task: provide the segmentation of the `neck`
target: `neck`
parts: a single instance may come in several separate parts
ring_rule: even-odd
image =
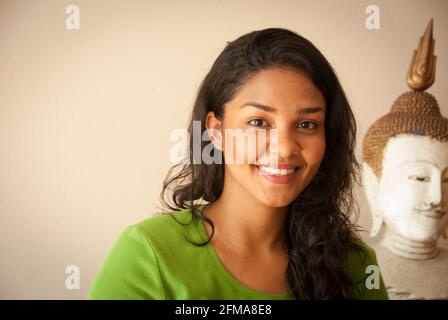
[[[219,199],[207,207],[204,212],[204,215],[212,220],[215,226],[215,233],[213,237],[219,239],[223,239],[222,243],[244,254],[250,254],[277,251],[282,248],[286,237],[285,225],[288,211],[286,207],[272,207],[264,205],[254,198],[243,189],[234,181],[226,177],[223,191]],[[206,227],[209,237],[211,234],[211,227],[206,223]]]
[[[439,254],[439,250],[437,247],[437,240],[431,241],[417,241],[408,239],[393,232],[388,229],[382,242],[382,243],[388,250],[397,255],[405,258],[417,260],[426,260],[431,259],[435,257]]]

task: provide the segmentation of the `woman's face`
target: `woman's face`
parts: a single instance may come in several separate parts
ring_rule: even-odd
[[[305,74],[296,70],[277,68],[270,68],[259,72],[243,85],[233,99],[224,106],[225,110],[223,119],[219,122],[211,112],[208,116],[207,127],[219,130],[222,136],[222,146],[225,163],[225,185],[229,182],[233,189],[234,183],[240,186],[235,190],[243,190],[259,202],[272,207],[284,207],[290,204],[307,186],[318,170],[325,151],[325,100],[322,94]],[[225,132],[247,132],[246,139],[242,141]],[[257,139],[255,144],[249,143],[250,132]],[[269,136],[276,131],[277,139]],[[240,155],[245,160],[237,162]],[[265,140],[264,145],[257,145]]]

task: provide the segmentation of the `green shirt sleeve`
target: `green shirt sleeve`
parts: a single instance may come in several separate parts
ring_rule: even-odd
[[[166,294],[161,279],[157,259],[152,248],[150,240],[147,236],[137,225],[133,225],[126,228],[121,234],[110,250],[100,269],[97,273],[89,292],[87,299],[91,300],[96,299],[105,300],[130,299],[134,300],[143,299],[166,299]]]

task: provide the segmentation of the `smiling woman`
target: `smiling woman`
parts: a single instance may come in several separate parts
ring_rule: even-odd
[[[216,60],[200,86],[189,124],[190,148],[195,144],[193,130],[194,121],[199,121],[215,146],[212,152],[222,154],[224,163],[195,164],[193,160],[173,167],[164,183],[161,197],[169,211],[149,218],[126,229],[113,247],[96,277],[89,294],[90,299],[339,299],[388,299],[380,274],[370,278],[366,270],[377,270],[376,253],[359,238],[349,216],[353,206],[352,187],[358,176],[358,164],[354,155],[356,127],[353,115],[344,93],[330,64],[312,43],[290,30],[270,28],[248,33],[229,43]],[[250,144],[240,143],[223,133],[227,130],[243,130],[254,129],[257,139],[262,130],[278,132],[275,139],[268,138],[263,148],[254,153]],[[244,163],[235,163],[234,154],[243,154]],[[201,152],[207,143],[201,140]]]

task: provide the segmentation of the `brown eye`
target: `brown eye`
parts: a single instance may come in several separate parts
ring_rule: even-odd
[[[318,124],[314,122],[310,121],[304,121],[300,123],[299,126],[301,128],[309,130],[313,130],[317,128],[318,126]]]
[[[265,121],[261,119],[254,119],[248,122],[248,123],[253,126],[258,127],[267,126],[267,125],[266,121]]]

